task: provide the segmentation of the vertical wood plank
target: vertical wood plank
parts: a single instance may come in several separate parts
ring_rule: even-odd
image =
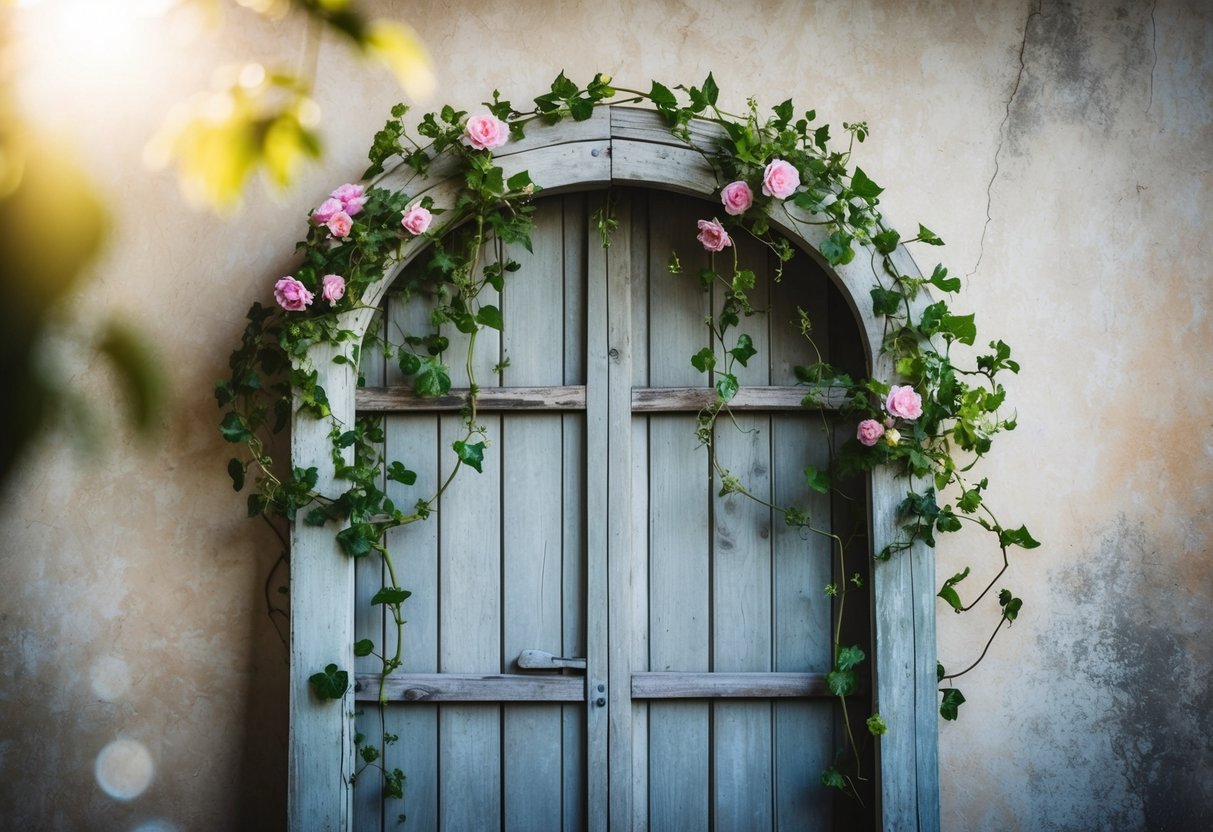
[[[540,649],[559,655],[562,645],[562,553],[563,444],[560,414],[513,414],[503,417],[501,442],[503,670],[525,649]],[[563,286],[562,217],[559,203],[545,201],[536,213],[532,236],[533,254],[520,249],[508,253],[521,264],[502,297],[503,353],[511,360],[502,377],[507,386],[561,384],[564,347],[562,327]],[[562,725],[559,705],[507,705],[503,710],[503,810],[506,830],[559,829],[562,821]]]
[[[827,672],[831,666],[831,606],[824,590],[832,575],[830,539],[820,534],[806,533],[776,521],[773,528],[775,645],[774,670],[793,672]],[[832,793],[819,785],[820,772],[829,764],[834,752],[832,703],[774,702],[774,723],[776,768],[775,803],[777,829],[826,828],[830,825]],[[829,322],[826,279],[802,253],[786,265],[783,281],[770,285],[771,384],[796,384],[795,367],[829,359]],[[829,464],[827,424],[810,411],[802,415],[772,416],[773,466],[774,503],[806,510],[824,530],[830,528],[830,498],[808,488],[802,471],[806,464],[824,470]],[[798,308],[808,312],[816,350],[799,332]]]
[[[371,639],[377,652],[384,650],[384,607],[371,605],[370,600],[383,583],[383,565],[377,555],[358,559],[355,563],[355,640]],[[382,829],[384,812],[382,778],[378,769],[367,767],[357,779],[354,788],[355,825],[359,832],[378,832]],[[365,737],[365,744],[378,748],[382,757],[385,750],[382,738],[385,729],[384,716],[376,704],[363,702],[356,712],[355,725],[357,732]],[[364,345],[361,354],[360,371],[368,386],[381,386],[384,382],[384,355],[381,345]],[[355,673],[380,672],[383,664],[375,655],[354,658]],[[382,327],[385,316],[382,310],[376,313],[376,323]],[[382,488],[384,484],[382,475],[378,484]],[[362,768],[362,760],[356,760],[356,765]]]
[[[615,237],[606,253],[607,306],[607,446],[606,451],[608,596],[610,609],[616,612],[608,617],[608,675],[607,690],[610,816],[612,828],[624,829],[630,824],[632,812],[632,706],[630,702],[632,621],[627,612],[632,601],[631,397],[633,350],[631,319],[632,278],[631,241],[625,233]],[[623,195],[615,207],[620,229],[631,225],[631,198]]]
[[[431,518],[389,531],[387,543],[394,560],[401,586],[413,593],[402,608],[405,616],[402,672],[438,672],[438,619],[439,597],[438,518]],[[385,749],[385,763],[390,768],[400,767],[406,776],[403,801],[388,800],[384,812],[386,828],[391,829],[402,813],[414,829],[437,829],[439,824],[438,707],[433,705],[394,705],[387,706],[384,729],[400,739]],[[418,475],[412,488],[396,482],[388,482],[388,497],[405,510],[419,499],[429,499],[439,487],[438,457],[441,452],[438,442],[438,417],[430,415],[395,415],[387,418],[385,439],[389,459],[399,461]],[[429,331],[430,305],[415,297],[411,302],[389,301],[389,324],[393,342],[401,339],[403,334],[424,334]],[[389,383],[403,383],[398,369],[392,366],[385,368]],[[395,650],[394,627],[387,627],[384,649]]]
[[[649,420],[649,542],[650,668],[655,671],[710,670],[709,545],[709,484],[707,455],[697,443],[692,424],[683,416],[653,416]],[[698,386],[708,381],[690,365],[690,356],[709,343],[703,320],[709,309],[709,296],[693,278],[704,263],[703,252],[693,253],[696,216],[690,206],[664,194],[654,194],[650,206],[649,376],[652,386]],[[705,702],[651,703],[649,709],[649,823],[654,830],[703,829],[709,826],[710,785],[709,708]],[[687,273],[679,276],[663,275],[661,270],[668,256],[667,245],[677,247]]]
[[[562,607],[563,613],[562,648],[564,656],[586,656],[586,535],[585,512],[587,468],[584,413],[561,415],[563,452]],[[562,380],[565,385],[585,384],[587,245],[586,200],[582,194],[562,197],[562,224],[564,315],[563,338],[564,355]],[[563,829],[567,832],[577,832],[586,828],[586,705],[562,705],[563,766]]]
[[[596,705],[597,685],[608,685],[610,665],[607,642],[609,585],[608,580],[608,472],[602,461],[608,459],[607,429],[609,414],[608,384],[609,336],[607,325],[607,251],[595,245],[589,228],[586,235],[591,235],[587,248],[586,328],[587,340],[585,364],[587,393],[586,428],[586,458],[595,462],[586,469],[586,623],[587,697],[586,709],[587,827],[592,832],[601,832],[607,828],[610,801],[609,786],[613,763],[609,751],[607,709]],[[602,206],[602,196],[587,199],[587,210],[592,211]],[[612,828],[624,828],[621,822],[613,819]],[[606,695],[614,696],[609,688]]]
[[[631,425],[633,462],[632,487],[632,593],[631,610],[633,633],[631,653],[633,672],[649,670],[648,581],[649,544],[648,537],[648,417],[634,414]],[[649,284],[652,277],[649,273],[649,198],[636,194],[631,203],[631,222],[621,230],[629,236],[631,267],[633,276],[630,308],[633,333],[633,386],[649,387],[648,300]],[[632,742],[632,832],[648,830],[648,766],[649,704],[643,700],[632,704],[633,721]]]
[[[482,474],[464,467],[441,499],[439,510],[440,557],[439,672],[495,673],[501,670],[501,575],[500,454],[485,453]],[[448,705],[439,710],[440,815],[443,829],[455,830],[499,828],[501,821],[500,706]],[[439,471],[444,481],[457,461],[450,444],[466,435],[460,418],[445,416],[440,418]],[[500,416],[481,417],[493,447],[500,448]]]
[[[290,717],[288,760],[288,827],[294,832],[313,830],[345,832],[353,823],[353,790],[348,780],[353,771],[353,725],[347,714],[354,708],[352,689],[338,702],[316,700],[306,680],[331,662],[348,669],[353,667],[354,599],[354,565],[337,544],[331,526],[307,527],[301,511],[292,529]],[[331,456],[330,421],[303,414],[297,409],[292,425],[291,456],[293,465],[318,468],[317,491],[334,496],[340,492]],[[312,348],[310,357],[319,374],[318,380],[330,397],[333,418],[343,425],[353,423],[355,380],[351,366],[331,363],[339,349],[323,343]]]

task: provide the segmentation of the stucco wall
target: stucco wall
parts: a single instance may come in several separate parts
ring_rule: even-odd
[[[1008,384],[1022,427],[1002,440],[988,464],[992,501],[1010,523],[1027,522],[1044,547],[1019,557],[1004,582],[1026,600],[1021,618],[962,685],[968,701],[958,722],[940,725],[944,829],[1195,829],[1209,824],[1213,797],[1212,625],[1213,383],[1210,379],[1213,225],[1213,8],[1202,2],[765,2],[721,4],[610,0],[593,4],[496,2],[371,4],[385,14],[400,6],[434,52],[441,102],[472,110],[494,86],[518,101],[540,93],[560,68],[578,80],[608,70],[622,83],[696,82],[712,69],[730,106],[754,92],[770,104],[790,96],[832,122],[868,120],[873,132],[856,158],[884,186],[886,215],[905,228],[921,220],[947,240],[946,263],[967,280],[960,305],[977,313],[981,336],[1011,341],[1025,372]],[[285,726],[284,651],[265,615],[261,584],[279,549],[273,534],[248,521],[226,478],[211,386],[223,373],[244,312],[287,267],[307,208],[362,169],[365,147],[399,94],[388,78],[326,39],[318,56],[318,98],[326,122],[327,160],[283,197],[254,188],[238,216],[222,221],[190,209],[167,174],[147,173],[141,146],[171,103],[205,84],[211,66],[243,58],[302,60],[303,29],[257,23],[235,10],[221,39],[139,23],[102,70],[84,68],[84,55],[31,49],[23,94],[30,116],[67,134],[114,208],[114,238],[79,304],[87,321],[99,310],[121,310],[153,339],[172,374],[173,398],[160,443],[147,447],[114,433],[107,451],[88,462],[60,435],[31,450],[0,504],[0,658],[0,827],[126,830],[159,819],[178,829],[274,828],[284,812]],[[120,738],[146,748],[155,779],[138,799],[118,802],[97,787],[94,766],[101,749]],[[954,667],[979,652],[994,619],[957,621],[940,609],[940,657]],[[70,382],[106,401],[110,388],[100,366],[79,366]],[[971,560],[962,536],[939,547],[941,577]],[[56,6],[48,0],[23,11],[30,39]],[[992,570],[994,554],[985,552],[973,566]]]

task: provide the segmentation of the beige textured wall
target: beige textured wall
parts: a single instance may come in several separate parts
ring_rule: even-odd
[[[415,24],[435,55],[442,101],[470,110],[494,87],[520,101],[539,93],[561,67],[578,80],[605,69],[623,83],[696,82],[713,69],[730,105],[755,92],[770,104],[791,96],[832,122],[868,119],[874,132],[857,159],[886,189],[885,210],[903,228],[921,220],[947,239],[946,262],[967,280],[961,305],[976,312],[982,336],[1010,340],[1025,371],[1009,385],[1022,427],[1001,441],[988,465],[992,500],[1009,522],[1027,522],[1045,546],[1018,558],[1004,583],[1026,599],[1022,617],[963,686],[969,701],[958,722],[940,725],[944,829],[1193,829],[1208,825],[1213,774],[1209,624],[1213,624],[1211,353],[1213,298],[1213,9],[1201,2],[963,2],[666,2],[611,0],[589,4],[508,1],[374,4]],[[332,187],[358,174],[371,135],[399,95],[387,77],[326,40],[320,52],[318,94],[326,124],[328,160],[283,198],[254,189],[238,217],[224,222],[189,209],[169,176],[145,172],[140,148],[170,103],[205,84],[210,66],[249,56],[299,61],[305,40],[299,27],[263,25],[235,12],[222,39],[195,39],[159,24],[131,26],[104,70],[84,70],[81,55],[32,51],[23,94],[32,116],[67,133],[115,207],[115,236],[80,307],[124,312],[157,342],[175,389],[163,441],[148,450],[117,435],[96,462],[84,462],[62,436],[47,437],[6,487],[0,507],[0,660],[0,827],[125,830],[159,819],[176,829],[275,828],[283,814],[285,734],[284,654],[264,614],[261,583],[278,550],[272,534],[248,521],[226,478],[210,385],[223,373],[245,309],[286,269],[306,211]],[[93,780],[97,754],[115,739],[135,740],[147,750],[155,779],[141,797],[123,803],[105,795]],[[954,668],[979,651],[992,616],[963,632],[940,610],[940,656]],[[79,366],[70,381],[104,400],[110,388],[100,367]],[[940,574],[970,560],[962,537],[940,546]],[[30,38],[57,4],[47,0],[26,10]],[[140,760],[130,757],[117,773],[138,776]],[[974,566],[990,570],[994,555],[980,551]],[[935,251],[917,253],[928,269]]]

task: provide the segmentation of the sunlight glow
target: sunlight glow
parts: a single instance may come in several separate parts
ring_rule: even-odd
[[[118,739],[105,746],[97,757],[95,765],[95,778],[100,788],[108,795],[119,800],[131,800],[142,794],[151,784],[154,774],[155,765],[150,753],[144,745],[132,739]]]

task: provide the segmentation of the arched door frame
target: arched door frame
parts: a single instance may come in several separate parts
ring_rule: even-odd
[[[329,528],[308,527],[299,517],[292,531],[290,717],[288,811],[291,830],[352,830],[354,793],[348,779],[354,765],[352,689],[341,703],[318,702],[310,692],[308,677],[331,662],[352,668],[354,633],[354,562],[342,553]],[[881,827],[887,830],[931,830],[939,828],[934,556],[930,547],[918,544],[873,567],[875,670],[874,704],[890,727],[877,744]],[[598,109],[590,120],[529,127],[527,138],[507,145],[493,154],[507,176],[526,169],[547,194],[608,188],[613,185],[643,186],[712,199],[720,185],[702,153],[672,136],[656,112],[615,106]],[[879,350],[885,330],[866,300],[873,281],[869,259],[860,257],[845,266],[831,267],[818,252],[827,235],[822,226],[790,222],[781,209],[770,214],[771,224],[813,258],[841,290],[858,324],[872,377],[892,379],[893,365]],[[318,490],[337,494],[328,422],[297,414],[292,423],[292,465],[318,468]],[[338,422],[351,425],[355,417],[356,370],[332,361],[337,348],[318,344],[309,355]],[[402,164],[382,177],[378,186],[432,197],[438,206],[452,205],[463,183],[453,166],[439,160],[423,178]],[[872,546],[876,552],[897,537],[896,508],[905,489],[886,468],[877,468],[870,480]],[[342,326],[362,336],[395,276],[424,248],[416,246],[366,293],[363,308],[343,314]],[[722,134],[713,124],[693,121],[690,128],[697,146],[710,146]],[[902,274],[920,274],[908,253],[900,246],[894,256]]]

